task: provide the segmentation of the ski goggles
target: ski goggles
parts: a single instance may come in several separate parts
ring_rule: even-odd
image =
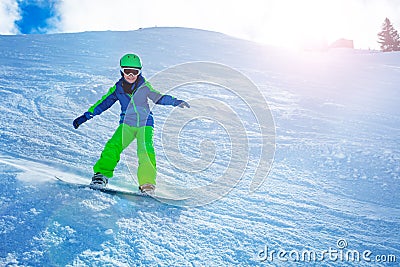
[[[128,67],[122,67],[121,70],[121,72],[128,76],[130,75],[133,76],[137,76],[141,73],[141,69]]]

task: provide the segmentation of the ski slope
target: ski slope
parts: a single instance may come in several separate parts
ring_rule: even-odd
[[[326,52],[310,52],[288,51],[249,42],[213,32],[180,28],[150,28],[127,32],[93,32],[45,35],[0,36],[0,117],[1,123],[0,148],[0,266],[279,266],[286,265],[361,266],[398,265],[400,258],[400,140],[400,89],[400,53],[380,53],[372,51],[333,50]],[[173,205],[144,197],[122,198],[91,190],[71,188],[56,182],[53,175],[62,175],[76,181],[89,182],[93,167],[104,145],[119,124],[119,104],[75,130],[71,122],[100,98],[119,78],[118,59],[127,52],[135,52],[142,56],[144,77],[151,78],[168,68],[191,62],[201,62],[222,64],[239,72],[255,84],[262,96],[255,99],[256,90],[241,87],[235,91],[211,83],[192,83],[173,88],[157,86],[158,90],[189,101],[192,106],[190,110],[177,110],[170,107],[154,107],[156,128],[155,133],[159,186],[178,189],[195,188],[191,196],[195,201]],[[126,188],[137,186],[134,175],[137,164],[134,144],[124,154],[111,183]],[[269,145],[275,149],[266,156],[274,158],[272,166],[263,164],[268,160],[263,153],[263,128],[269,130]],[[324,250],[336,250],[344,255],[348,252],[361,252],[360,261],[342,258],[337,254],[321,256]],[[170,119],[177,120],[192,113],[194,119],[178,130],[172,127]],[[309,260],[295,257],[305,251],[317,253],[317,259]],[[178,138],[171,141],[162,134],[171,129],[179,132]],[[241,179],[215,182],[226,173]],[[258,118],[270,116],[269,125],[260,125]],[[239,123],[243,124],[243,130],[229,134]],[[253,191],[251,185],[256,180],[260,185]],[[288,251],[279,259],[276,251]],[[371,252],[368,257],[361,257],[366,250]]]

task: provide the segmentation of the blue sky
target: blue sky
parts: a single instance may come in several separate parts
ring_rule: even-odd
[[[112,30],[134,30],[140,28],[159,26],[172,26],[196,28],[222,32],[233,36],[263,43],[281,46],[296,47],[312,42],[332,42],[340,38],[345,38],[354,40],[356,48],[377,48],[377,34],[386,16],[400,32],[400,0],[394,0],[250,0],[245,2],[241,1],[221,0],[204,0],[200,1],[192,0],[148,0],[144,1],[132,0],[28,0],[0,0],[0,34],[36,34]]]
[[[35,1],[19,1],[18,4],[20,11],[21,18],[15,22],[16,26],[20,33],[24,34],[41,33],[47,33],[52,29],[52,25],[49,25],[48,21],[57,17],[57,12],[54,6],[54,1],[41,1],[43,2]]]

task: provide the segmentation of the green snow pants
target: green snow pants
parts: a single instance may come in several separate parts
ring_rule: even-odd
[[[100,158],[94,166],[93,169],[95,173],[99,172],[109,178],[113,176],[114,169],[119,161],[122,151],[130,145],[133,140],[137,139],[137,149],[138,163],[137,175],[139,186],[148,183],[156,185],[156,158],[153,143],[153,127],[149,126],[137,127],[130,126],[126,124],[120,124],[112,137],[106,144],[101,154]]]

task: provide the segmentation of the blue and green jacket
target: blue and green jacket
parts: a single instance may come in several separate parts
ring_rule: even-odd
[[[150,126],[154,127],[154,123],[153,114],[150,110],[148,99],[151,99],[156,104],[177,106],[177,99],[169,95],[164,95],[154,89],[148,81],[141,75],[139,75],[135,83],[133,84],[131,89],[132,93],[126,93],[122,86],[124,79],[123,77],[112,87],[109,90],[102,98],[89,108],[88,112],[94,116],[100,114],[111,107],[116,101],[119,101],[121,108],[120,120],[119,123],[124,123],[135,127]]]

